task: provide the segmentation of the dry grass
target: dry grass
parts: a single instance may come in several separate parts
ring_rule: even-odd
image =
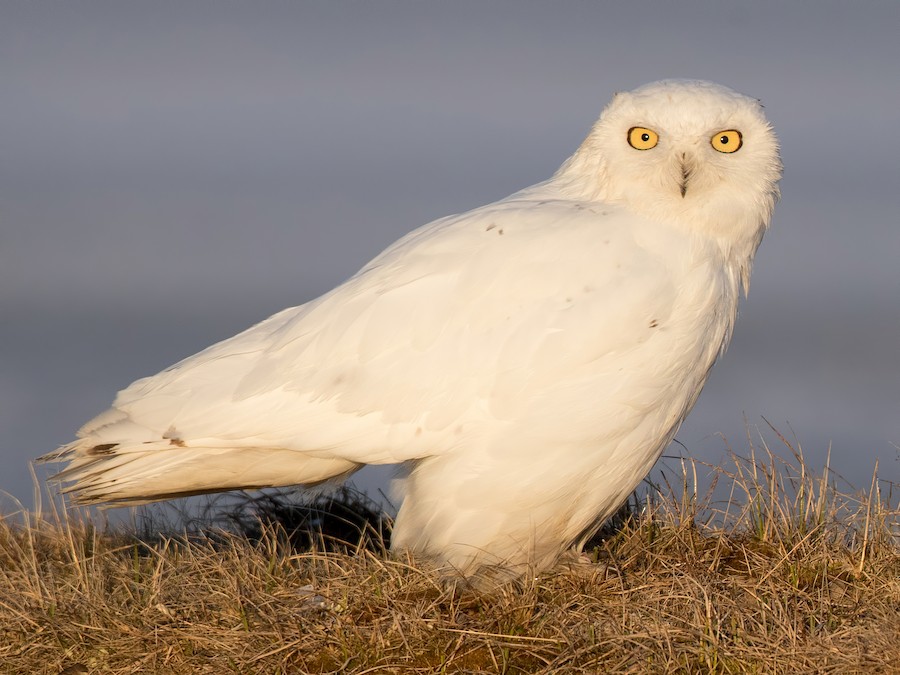
[[[716,494],[731,493],[723,509],[694,493],[696,465],[686,464],[682,475],[650,493],[615,530],[592,541],[591,564],[581,561],[485,597],[457,592],[410,561],[363,549],[353,553],[290,552],[276,526],[265,527],[257,543],[237,535],[139,542],[123,534],[102,534],[74,517],[0,524],[0,670],[12,673],[451,673],[809,673],[900,672],[900,518],[887,484],[874,479],[868,490],[855,496],[838,492],[828,471],[813,477],[797,452],[788,464],[762,448],[762,459],[733,457],[729,467],[718,470]]]

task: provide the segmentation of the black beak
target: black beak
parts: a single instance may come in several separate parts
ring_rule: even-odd
[[[687,160],[685,153],[682,153],[681,160],[681,173],[680,192],[683,199],[685,197],[687,190],[687,185],[691,175],[691,169]]]

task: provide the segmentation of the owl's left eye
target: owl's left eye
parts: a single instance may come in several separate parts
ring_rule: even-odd
[[[718,132],[711,137],[710,141],[713,148],[719,152],[728,154],[736,152],[742,147],[742,135],[738,130],[725,130]]]

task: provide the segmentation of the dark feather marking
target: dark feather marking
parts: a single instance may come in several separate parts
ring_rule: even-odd
[[[119,444],[115,443],[108,443],[94,446],[88,449],[86,453],[89,456],[106,456],[114,454],[114,449]]]

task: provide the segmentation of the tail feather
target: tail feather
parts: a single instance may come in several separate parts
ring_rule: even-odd
[[[66,468],[54,476],[53,480],[69,483],[62,491],[73,494],[76,503],[83,504],[106,502],[118,505],[136,505],[177,497],[229,490],[319,483],[357,470],[361,465],[343,459],[314,457],[307,453],[281,448],[251,447],[193,447],[182,441],[175,445],[169,438],[133,444],[100,443],[94,438],[80,439],[42,457],[40,461],[69,462]]]

